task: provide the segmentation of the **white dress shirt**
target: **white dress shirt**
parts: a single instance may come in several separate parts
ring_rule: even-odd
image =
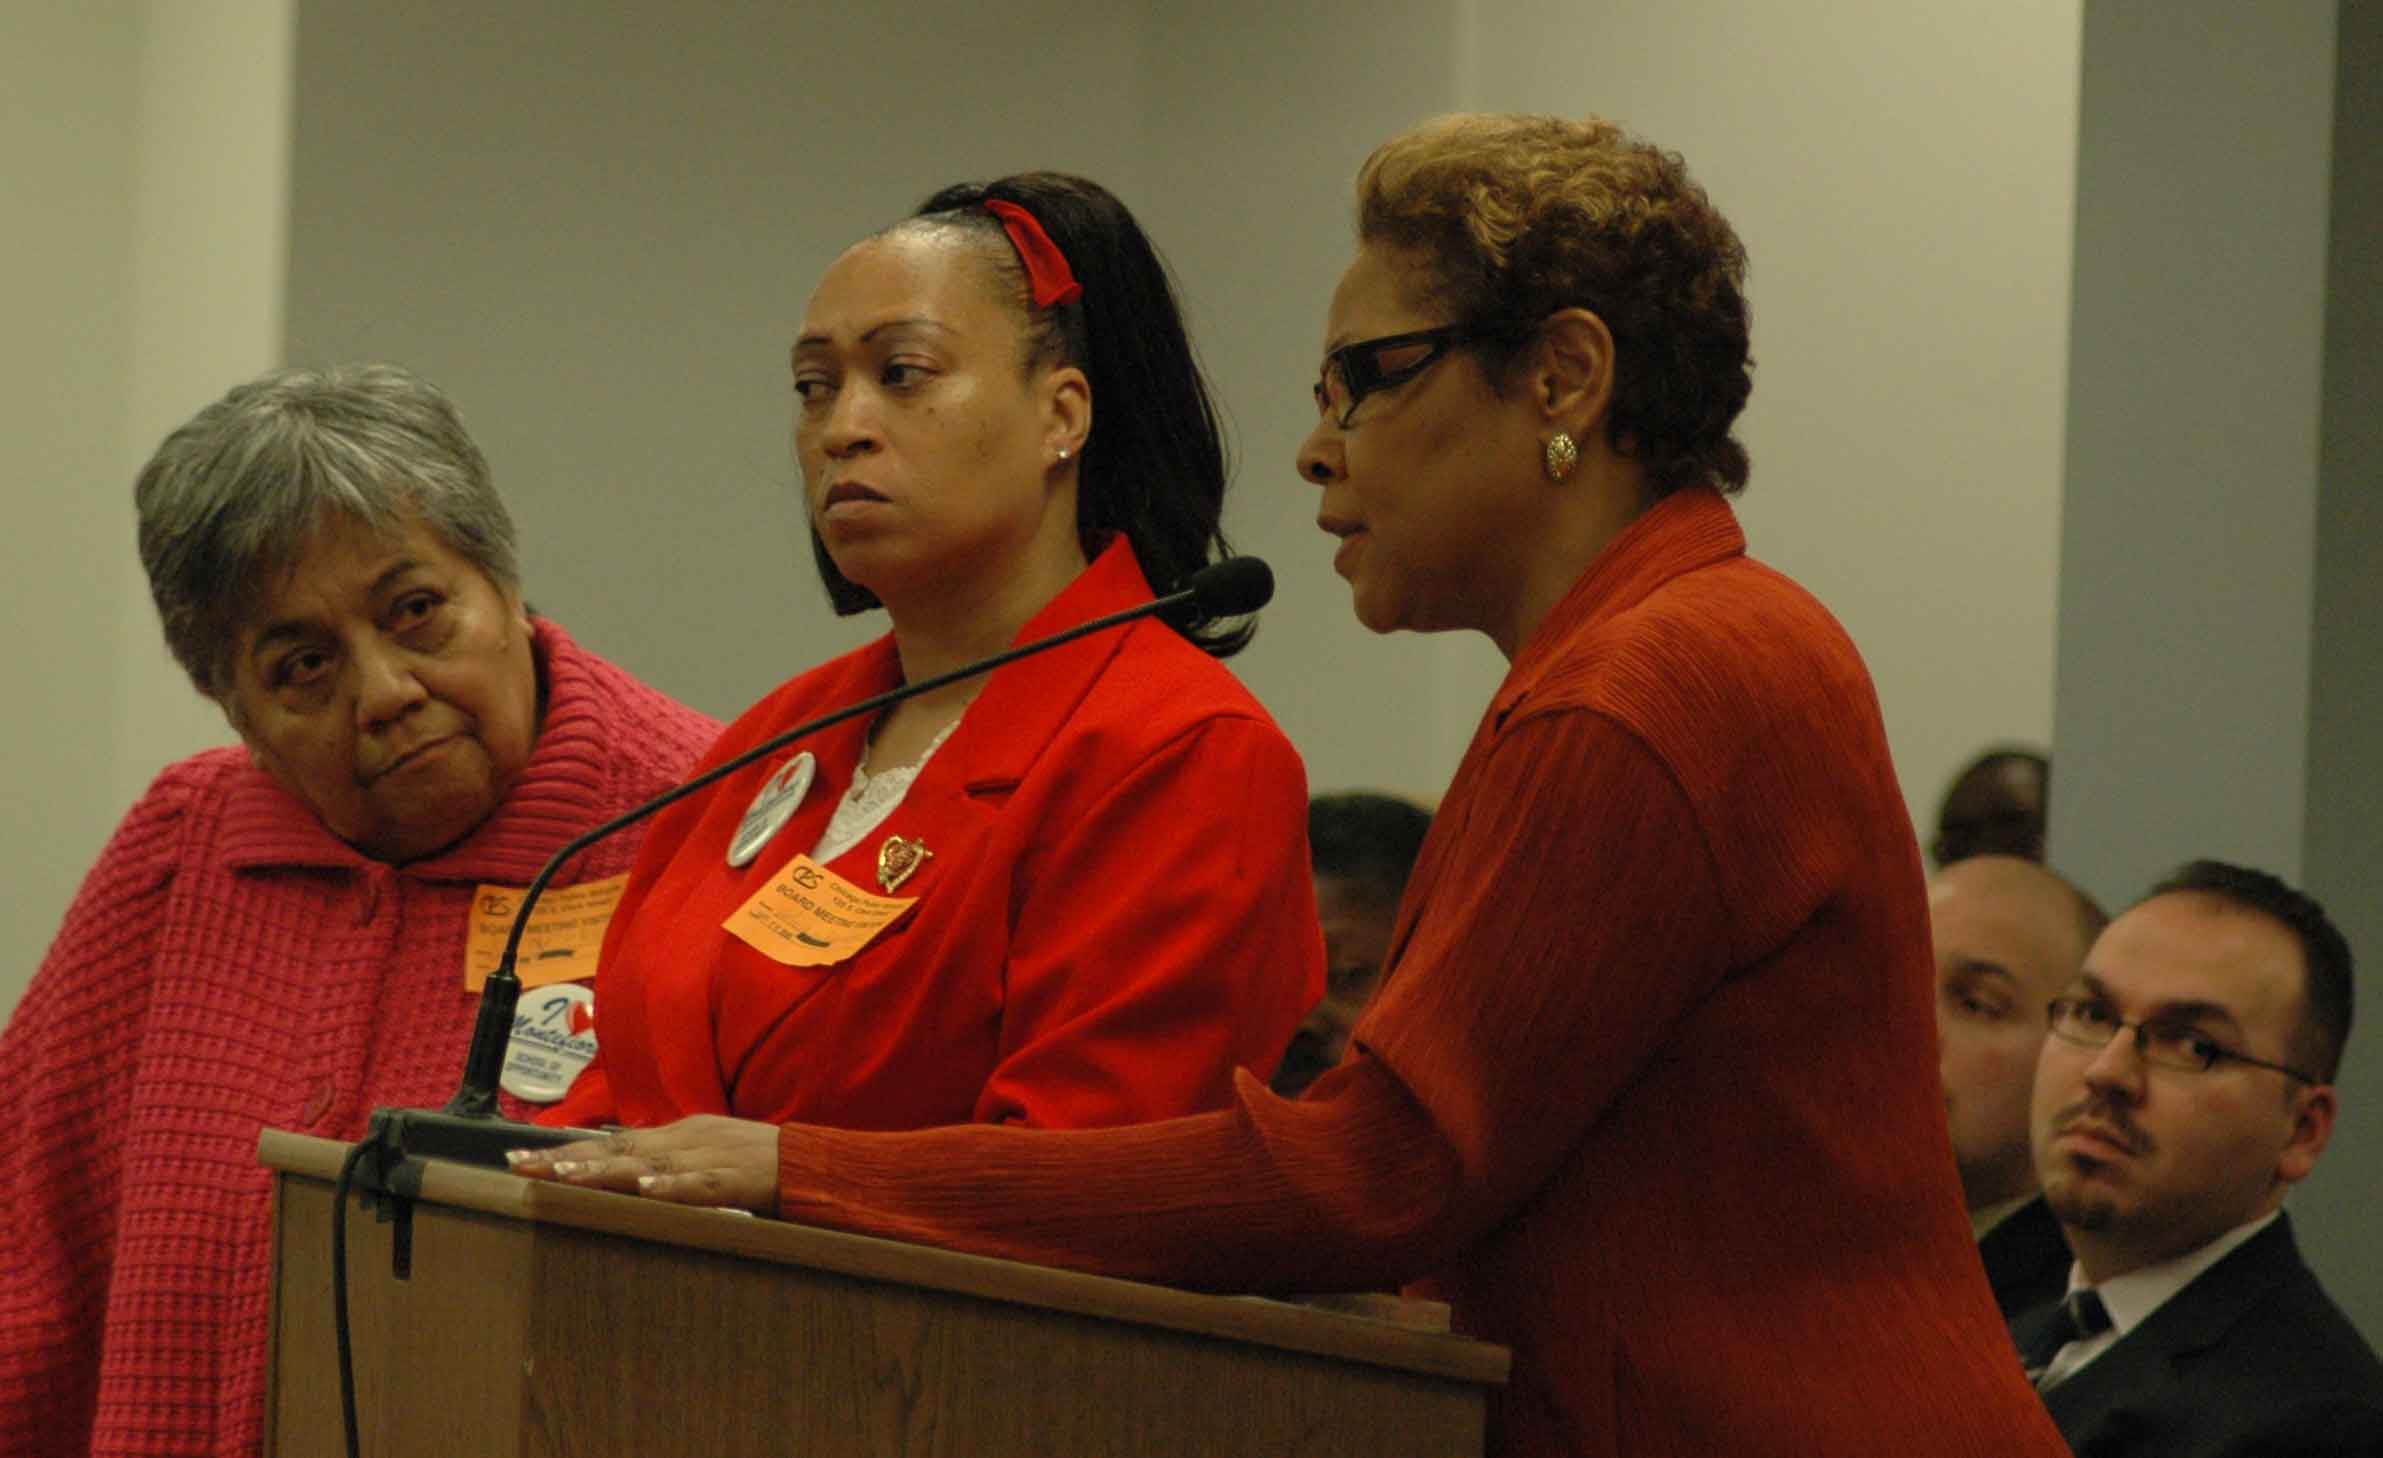
[[[2111,1318],[2111,1329],[2063,1346],[2048,1364],[2039,1385],[2048,1390],[2092,1362],[2213,1265],[2276,1219],[2281,1208],[2230,1230],[2193,1251],[2169,1261],[2127,1272],[2093,1287]],[[2080,1266],[2073,1262],[2067,1290],[2072,1293],[2087,1286]]]

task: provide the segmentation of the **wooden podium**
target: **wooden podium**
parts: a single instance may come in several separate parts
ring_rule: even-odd
[[[823,1455],[1080,1458],[1480,1455],[1487,1389],[1506,1380],[1506,1350],[1378,1316],[1249,1298],[1208,1296],[521,1179],[500,1171],[429,1162],[408,1219],[409,1275],[393,1275],[399,1226],[380,1221],[360,1196],[345,1211],[357,1403],[365,1458]],[[347,1144],[266,1130],[259,1155],[275,1171],[275,1275],[266,1453],[301,1458],[341,1452],[341,1418],[330,1282],[334,1182]],[[1410,1317],[1415,1307],[1383,1299],[1377,1309]]]

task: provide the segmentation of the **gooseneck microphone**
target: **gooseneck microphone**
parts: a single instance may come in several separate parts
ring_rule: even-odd
[[[1224,559],[1191,575],[1179,590],[1146,603],[1097,618],[940,675],[893,689],[787,730],[569,841],[545,864],[525,892],[498,964],[486,979],[460,1085],[443,1110],[383,1109],[374,1111],[366,1143],[378,1145],[380,1173],[410,1154],[501,1167],[507,1149],[556,1145],[591,1136],[590,1132],[514,1123],[498,1117],[497,1089],[522,987],[514,970],[519,946],[535,904],[555,873],[582,850],[804,737],[856,717],[1099,632],[1147,617],[1187,609],[1208,618],[1244,616],[1262,608],[1273,595],[1273,575],[1264,561],[1247,556]]]

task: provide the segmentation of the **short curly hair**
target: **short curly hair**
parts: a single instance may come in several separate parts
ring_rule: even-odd
[[[1460,113],[1430,120],[1385,143],[1366,160],[1356,184],[1359,242],[1410,251],[1424,260],[1436,294],[1460,322],[1533,324],[1563,307],[1585,307],[1601,317],[1615,340],[1618,368],[1607,436],[1614,448],[1641,463],[1653,498],[1702,482],[1733,493],[1748,480],[1749,456],[1730,430],[1751,393],[1751,363],[1744,246],[1675,153],[1664,152],[1606,119]],[[1531,337],[1522,329],[1479,347],[1493,387],[1506,389]]]

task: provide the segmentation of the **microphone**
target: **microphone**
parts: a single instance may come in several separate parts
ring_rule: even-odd
[[[1274,589],[1273,573],[1263,560],[1245,555],[1221,560],[1191,575],[1181,590],[1164,601],[1171,604],[1180,598],[1189,598],[1204,617],[1228,617],[1252,615],[1270,602]]]
[[[569,841],[550,858],[525,891],[498,964],[485,982],[459,1089],[442,1110],[381,1108],[372,1113],[365,1145],[374,1148],[368,1179],[395,1194],[389,1182],[407,1156],[437,1158],[502,1168],[507,1149],[552,1146],[597,1136],[597,1132],[515,1123],[498,1116],[497,1088],[522,988],[514,969],[517,953],[534,905],[554,875],[582,850],[802,738],[856,717],[1096,633],[1150,616],[1181,613],[1207,618],[1243,616],[1256,612],[1272,598],[1274,577],[1264,561],[1251,557],[1231,557],[1192,573],[1178,590],[1138,606],[1115,612],[934,677],[902,686],[793,727]]]

